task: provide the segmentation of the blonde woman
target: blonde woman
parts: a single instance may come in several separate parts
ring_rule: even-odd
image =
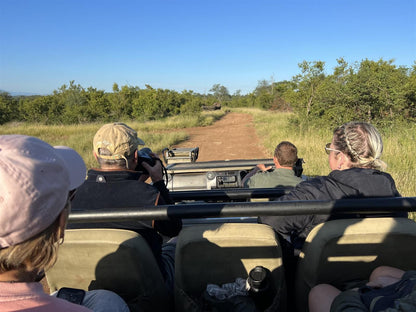
[[[334,200],[346,198],[392,197],[400,197],[393,179],[389,174],[383,171],[387,166],[381,159],[383,148],[383,144],[380,134],[374,126],[365,122],[348,122],[335,129],[331,142],[326,144],[325,151],[328,156],[328,161],[331,172],[328,176],[321,176],[299,183],[290,193],[278,198],[279,201],[307,200]],[[283,252],[283,261],[285,265],[286,278],[289,291],[292,286],[298,255],[309,232],[318,224],[330,219],[343,218],[354,218],[355,215],[312,215],[278,216],[259,216],[259,222],[272,226],[279,236]],[[407,212],[392,212],[382,216],[407,217]]]
[[[333,200],[347,198],[390,197],[399,197],[394,180],[389,174],[383,171],[387,166],[381,159],[383,148],[383,143],[380,135],[376,128],[369,123],[361,122],[348,122],[335,129],[330,143],[326,144],[325,150],[328,155],[329,168],[333,171],[327,176],[321,176],[300,183],[288,194],[277,199],[281,201],[304,200]],[[265,216],[259,218],[260,222],[271,225],[277,233],[294,246],[301,249],[303,241],[314,226],[331,218],[337,218],[343,216],[325,215],[302,215],[298,216]],[[407,217],[407,213],[392,212],[392,216],[400,216]]]

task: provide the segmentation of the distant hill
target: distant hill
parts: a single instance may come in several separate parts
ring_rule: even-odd
[[[41,94],[30,92],[11,92],[4,90],[0,89],[0,93],[1,93],[5,92],[11,95],[12,96],[28,96],[37,95],[41,95]]]

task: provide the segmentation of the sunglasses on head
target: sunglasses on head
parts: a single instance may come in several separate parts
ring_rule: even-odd
[[[341,152],[341,151],[331,148],[330,147],[331,143],[327,143],[325,147],[325,150],[328,155],[329,155],[331,151],[337,152]]]

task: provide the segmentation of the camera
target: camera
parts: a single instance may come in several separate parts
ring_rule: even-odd
[[[151,149],[149,148],[143,148],[139,150],[138,151],[138,163],[135,169],[137,171],[144,172],[142,173],[148,174],[148,171],[142,166],[142,162],[146,162],[147,163],[151,166],[153,167],[156,163],[156,159],[151,156],[150,153],[152,153]]]
[[[303,172],[303,166],[302,166],[304,162],[303,158],[298,158],[298,159],[293,167],[294,172],[297,177],[301,177],[301,176]]]

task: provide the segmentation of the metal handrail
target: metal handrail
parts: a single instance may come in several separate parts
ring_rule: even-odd
[[[289,193],[293,187],[278,187],[274,188],[239,188],[227,189],[203,190],[181,191],[174,191],[170,192],[170,196],[175,202],[179,202],[183,200],[201,200],[205,201],[220,200],[241,200],[253,198],[274,198],[282,196]]]
[[[172,205],[150,206],[131,208],[104,209],[97,211],[86,211],[72,212],[69,216],[69,222],[73,223],[98,222],[138,220],[165,220],[171,217],[186,219],[187,218],[207,218],[230,217],[248,217],[270,215],[283,216],[313,214],[332,214],[336,213],[355,214],[377,214],[390,213],[393,211],[406,211],[404,212],[416,211],[416,197],[398,197],[394,198],[373,198],[347,199],[324,201],[294,201],[244,202],[208,203],[191,203]]]

